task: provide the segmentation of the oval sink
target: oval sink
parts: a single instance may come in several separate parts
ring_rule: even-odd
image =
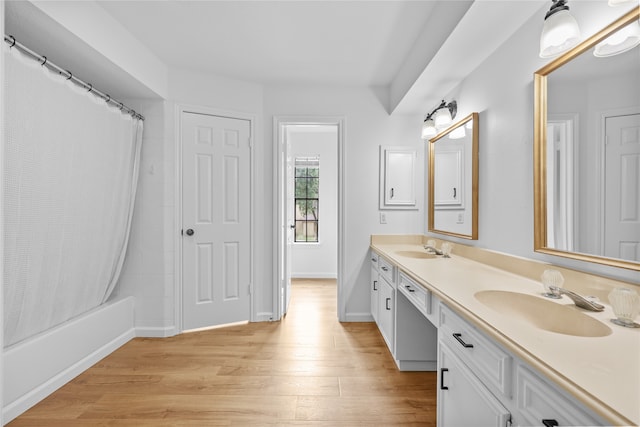
[[[395,253],[398,255],[411,258],[428,259],[435,258],[438,257],[434,254],[425,252],[417,251],[396,251]]]
[[[514,292],[494,290],[476,292],[475,298],[488,307],[506,316],[524,321],[544,330],[561,334],[582,337],[602,337],[611,334],[612,330],[605,324],[585,314],[573,305],[564,305],[531,295]]]

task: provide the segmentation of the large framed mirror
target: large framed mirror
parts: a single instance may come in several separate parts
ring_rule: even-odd
[[[473,113],[438,134],[429,141],[428,174],[428,231],[473,240],[478,239],[478,152],[479,132],[478,113]]]
[[[617,36],[639,24],[640,8],[635,8],[571,50],[534,73],[535,102],[534,115],[534,251],[640,271],[640,46],[612,56],[594,55],[596,45],[613,35]]]

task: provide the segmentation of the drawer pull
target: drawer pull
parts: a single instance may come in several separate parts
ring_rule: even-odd
[[[405,285],[405,288],[411,293],[415,292],[416,291],[409,286],[410,285]]]
[[[545,427],[552,427],[559,426],[558,422],[556,420],[552,419],[543,419],[542,422],[543,423]]]
[[[463,335],[460,333],[453,333],[452,335],[463,347],[468,348],[473,348],[473,344],[469,344],[464,342],[461,337]]]
[[[384,266],[380,267],[382,268],[382,270],[386,272],[387,270],[388,272],[388,268]]]
[[[390,309],[389,305],[391,298],[386,298],[386,302],[385,304],[386,310],[391,310],[391,307]]]
[[[448,368],[441,368],[440,377],[440,389],[443,390],[448,390],[448,386],[444,386],[444,372],[448,372]]]
[[[372,263],[373,262],[377,262],[377,259],[375,258],[371,258]]]
[[[376,286],[377,285],[377,281],[375,279],[373,282],[373,290],[376,291],[378,290]]]

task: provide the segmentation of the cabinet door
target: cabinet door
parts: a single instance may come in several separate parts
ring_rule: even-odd
[[[379,285],[378,270],[373,265],[371,268],[370,289],[371,313],[375,321],[378,322],[379,302]]]
[[[380,209],[416,209],[416,190],[417,182],[416,178],[417,156],[417,150],[413,147],[390,147],[380,146]]]
[[[493,427],[506,427],[511,417],[509,411],[497,400],[460,359],[455,356],[455,352],[440,340],[438,389],[437,404],[437,423],[439,427]]]
[[[394,329],[395,307],[395,290],[381,275],[380,277],[378,290],[379,296],[379,301],[378,326],[392,354],[394,353]]]

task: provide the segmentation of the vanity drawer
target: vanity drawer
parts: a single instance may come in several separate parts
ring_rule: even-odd
[[[555,387],[543,380],[540,375],[535,373],[519,362],[516,369],[517,405],[518,409],[517,424],[523,426],[542,425],[542,420],[555,420],[561,426],[593,426],[606,425],[594,416],[586,412],[584,408],[579,406],[571,399]]]
[[[431,292],[425,289],[401,271],[399,277],[399,289],[425,317],[431,313]]]
[[[391,284],[395,284],[395,278],[394,271],[395,267],[388,261],[384,257],[380,256],[378,258],[379,273]]]
[[[478,376],[491,390],[511,399],[512,367],[513,361],[511,356],[487,338],[479,331],[445,305],[440,304],[440,323],[439,328],[440,338],[449,343],[452,348],[457,350],[458,355]]]

